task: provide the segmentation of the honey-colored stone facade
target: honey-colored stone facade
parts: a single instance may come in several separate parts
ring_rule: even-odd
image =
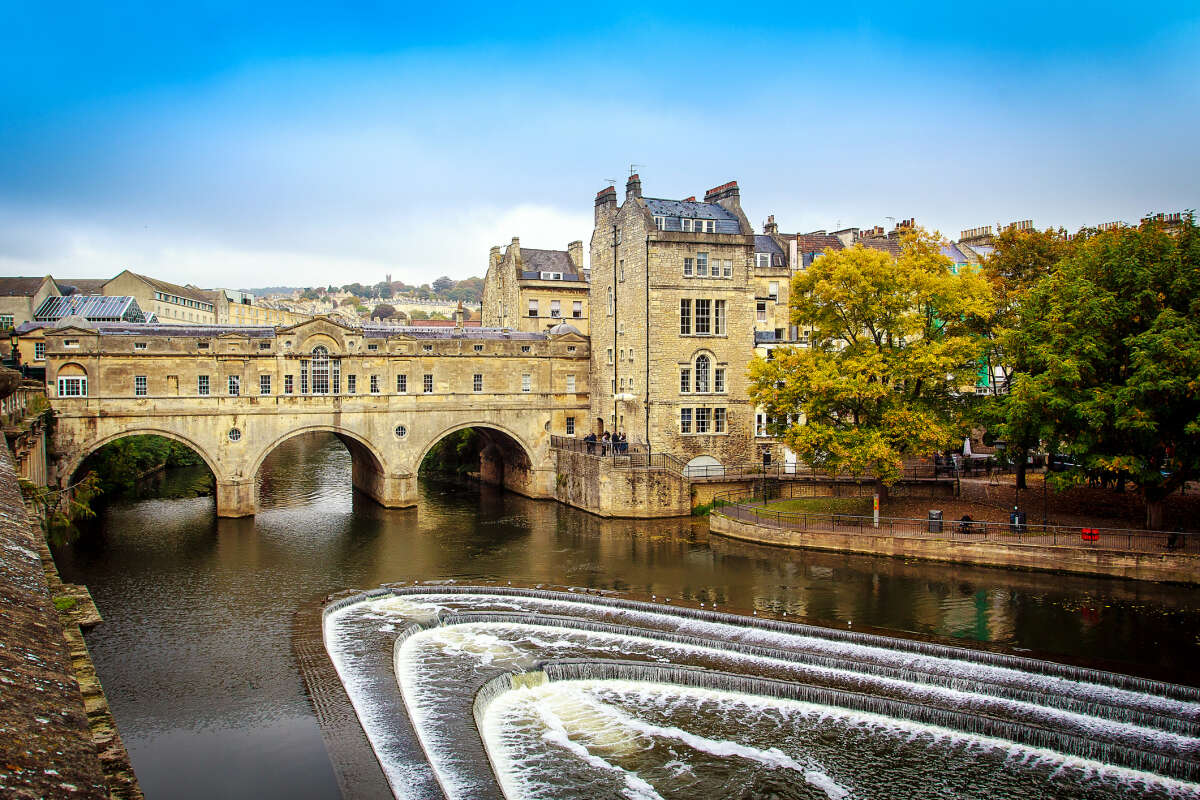
[[[582,242],[571,242],[566,251],[522,251],[519,239],[515,237],[502,253],[500,247],[493,247],[489,254],[489,265],[484,281],[481,319],[483,327],[496,327],[528,332],[544,332],[550,327],[566,322],[586,336],[589,332],[589,286],[582,272]]]
[[[252,515],[257,504],[255,477],[264,458],[283,441],[305,432],[328,431],[338,435],[353,454],[355,485],[387,507],[416,503],[416,473],[426,452],[445,435],[465,427],[479,428],[495,440],[484,453],[484,471],[510,488],[535,497],[553,497],[555,474],[549,436],[568,434],[569,419],[581,428],[588,413],[589,340],[573,332],[554,336],[456,328],[412,332],[402,328],[352,328],[321,318],[289,328],[188,328],[175,333],[169,326],[98,325],[94,328],[59,328],[46,331],[47,389],[55,410],[56,482],[68,482],[84,457],[109,441],[143,432],[183,440],[205,460],[216,478],[218,515]]]

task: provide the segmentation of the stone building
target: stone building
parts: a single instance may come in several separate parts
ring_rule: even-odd
[[[160,324],[217,324],[217,293],[190,286],[182,286],[124,270],[116,276],[105,283],[103,295],[133,296],[144,313],[153,313]]]
[[[0,330],[9,330],[34,319],[35,312],[48,297],[57,297],[63,293],[53,278],[47,275],[39,277],[10,277],[0,278]]]
[[[515,236],[502,253],[499,246],[491,248],[483,292],[482,325],[537,333],[565,321],[585,335],[589,334],[589,284],[583,269],[582,241],[571,242],[565,251],[523,248]]]
[[[761,456],[754,445],[754,409],[748,397],[747,365],[754,356],[759,298],[770,305],[767,325],[774,332],[779,315],[785,315],[788,272],[787,251],[774,234],[757,237],[741,207],[737,182],[729,182],[708,191],[703,201],[644,198],[639,175],[629,177],[624,201],[618,205],[615,188],[597,193],[591,251],[592,326],[591,430],[624,432],[631,442],[648,442],[652,451],[669,452],[696,467],[757,462]]]

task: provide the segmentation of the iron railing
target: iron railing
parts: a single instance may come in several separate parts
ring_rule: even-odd
[[[780,529],[943,540],[966,543],[986,542],[1045,545],[1086,549],[1155,553],[1200,553],[1200,533],[1022,523],[1000,523],[969,520],[915,519],[880,517],[877,524],[872,516],[846,514],[801,512],[772,509],[747,490],[733,490],[716,495],[713,513],[737,520]]]

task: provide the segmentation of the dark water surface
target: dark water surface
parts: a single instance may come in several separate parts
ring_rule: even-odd
[[[710,537],[703,520],[605,521],[555,503],[531,500],[485,487],[425,480],[418,510],[385,510],[350,490],[350,456],[335,438],[323,435],[289,441],[266,460],[261,477],[262,513],[250,520],[217,520],[210,497],[129,501],[109,506],[75,543],[55,549],[63,580],[87,584],[106,622],[86,637],[143,789],[149,798],[336,798],[339,790],[291,648],[295,610],[333,592],[405,580],[460,579],[603,588],[744,612],[770,613],[857,629],[964,640],[1019,652],[1184,683],[1200,684],[1200,588],[766,548]],[[165,479],[164,491],[197,479],[185,471]]]

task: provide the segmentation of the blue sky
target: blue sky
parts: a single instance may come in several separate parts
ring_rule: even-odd
[[[100,278],[128,268],[181,282],[236,287],[379,281],[386,272],[411,283],[484,273],[488,246],[519,236],[526,246],[556,248],[591,235],[592,197],[636,162],[648,196],[684,197],[736,178],[747,213],[756,225],[772,213],[785,231],[881,224],[908,217],[954,236],[964,228],[1031,217],[1038,226],[1080,225],[1196,207],[1200,174],[1200,7],[1186,3],[1092,4],[829,4],[822,7],[716,4],[455,6],[238,4],[197,0],[181,10],[148,3],[52,4],[0,2],[0,273]]]

